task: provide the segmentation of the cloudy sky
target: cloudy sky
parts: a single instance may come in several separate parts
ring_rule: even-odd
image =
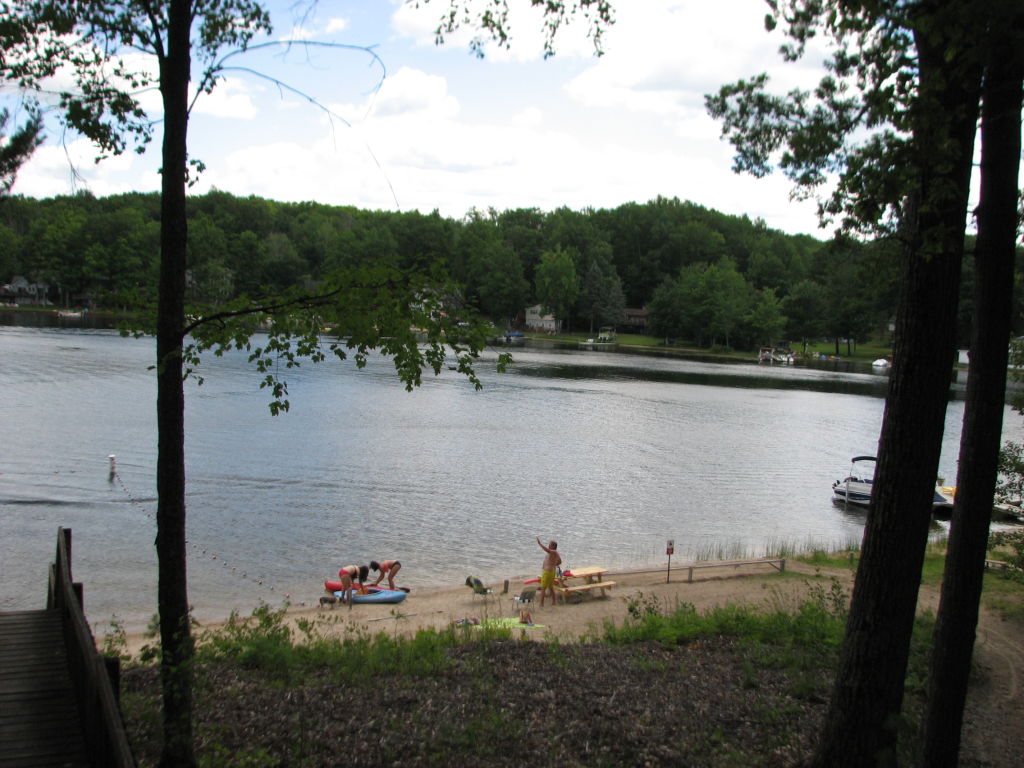
[[[490,49],[482,61],[468,52],[467,37],[453,37],[442,47],[435,46],[433,29],[449,0],[433,0],[420,10],[395,0],[321,0],[317,3],[273,0],[266,2],[275,27],[269,41],[303,40],[349,47],[270,46],[229,59],[225,79],[214,93],[197,101],[190,126],[190,152],[207,166],[193,192],[217,188],[234,194],[377,209],[433,211],[458,219],[472,209],[613,207],[629,201],[645,202],[657,196],[676,197],[728,213],[759,217],[784,232],[819,234],[812,203],[791,201],[789,183],[779,175],[760,180],[731,172],[731,149],[704,110],[703,96],[727,82],[767,70],[778,88],[812,84],[818,74],[811,63],[783,64],[776,52],[782,37],[764,32],[765,0],[618,0],[615,25],[606,33],[603,57],[596,58],[582,23],[562,31],[556,40],[556,56],[543,60],[538,18],[527,11],[512,16],[512,50]],[[92,148],[76,137],[54,135],[20,174],[14,192],[42,198],[84,187],[98,195],[158,189],[159,125],[152,146],[143,157],[132,153],[94,165]],[[144,99],[151,116],[160,118],[159,100],[155,92]],[[69,159],[81,175],[76,182]]]

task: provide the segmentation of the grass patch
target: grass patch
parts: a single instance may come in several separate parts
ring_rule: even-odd
[[[994,612],[1004,620],[1013,622],[1020,626],[1024,627],[1024,590],[1021,583],[1019,574],[1012,574],[1005,572],[990,572],[985,573],[982,595],[982,606]]]
[[[988,545],[987,559],[1007,563],[1007,568],[1002,570],[988,570],[985,575],[982,596],[983,606],[997,613],[1004,619],[1024,626],[1024,531],[990,533]]]
[[[1007,532],[990,533],[987,554],[989,559],[1004,562],[1013,567],[1010,572],[1014,570],[1024,573],[1024,531],[1017,531]],[[1023,576],[1018,580],[1024,580]],[[1018,573],[1013,575],[1022,576]]]
[[[991,574],[985,577],[982,599],[982,604],[987,608],[995,612],[1003,619],[1024,626],[1024,599],[1021,594],[1020,585],[1007,580],[1002,576]]]
[[[796,558],[799,562],[819,568],[846,568],[855,569],[859,561],[859,551],[850,549],[832,551],[817,549],[805,554],[797,555]]]
[[[922,585],[940,588],[944,572],[946,560],[945,556],[946,544],[944,540],[930,542],[927,546],[922,566]]]
[[[838,580],[832,579],[828,590],[821,584],[810,584],[807,599],[791,612],[781,607],[729,604],[715,607],[701,614],[691,603],[681,603],[669,609],[650,596],[643,596],[627,601],[628,619],[621,624],[606,622],[602,637],[605,642],[621,645],[652,641],[666,645],[680,645],[704,638],[727,636],[760,644],[767,644],[795,651],[805,651],[813,648],[837,647],[842,637],[848,597]]]
[[[764,558],[805,558],[811,556],[827,557],[834,550],[840,554],[849,551],[856,551],[859,547],[859,540],[852,538],[835,544],[828,549],[823,548],[821,539],[817,537],[795,538],[771,536],[756,544],[729,538],[715,539],[697,542],[684,549],[677,549],[676,554],[694,562],[706,562],[744,560]]]
[[[841,342],[839,346],[839,356],[844,359],[849,360],[872,361],[892,354],[892,346],[880,341],[871,340],[857,343],[848,351],[847,345]],[[822,354],[829,356],[836,354],[836,348],[833,342],[819,343],[808,347],[808,354],[814,356]]]
[[[754,557],[747,546],[740,541],[732,540],[718,540],[707,542],[701,542],[689,548],[689,559],[695,562],[709,562],[750,559]]]
[[[636,334],[618,334],[616,338],[617,342],[624,345],[643,347],[659,347],[664,346],[664,340],[660,338]]]
[[[336,621],[325,618],[299,620],[295,631],[284,622],[285,608],[275,610],[265,605],[256,609],[251,617],[243,618],[233,613],[223,627],[203,633],[197,644],[196,660],[200,663],[229,663],[260,671],[269,678],[283,683],[326,672],[334,681],[351,683],[371,680],[382,674],[421,676],[434,674],[449,667],[448,649],[464,641],[457,631],[419,630],[411,639],[380,632],[373,634],[352,625],[346,629],[341,637],[330,636],[327,631]],[[488,630],[496,634],[502,634],[500,630]]]
[[[858,546],[849,546],[835,551],[816,549],[794,556],[798,561],[818,568],[838,568],[855,569],[859,566],[860,551]],[[922,584],[936,587],[940,587],[945,566],[945,540],[930,541],[926,548],[922,568]]]
[[[996,532],[990,535],[987,559],[1005,562],[1014,567],[1003,570],[989,570],[985,572],[981,601],[983,607],[996,612],[1002,619],[1024,624],[1024,532]],[[941,590],[946,561],[945,557],[947,543],[945,537],[928,542],[922,567],[922,585]],[[816,550],[796,557],[800,562],[819,568],[857,568],[859,551],[852,548],[842,551]]]

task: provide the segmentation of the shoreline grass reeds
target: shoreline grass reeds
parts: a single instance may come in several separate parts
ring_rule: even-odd
[[[721,562],[767,558],[780,558],[801,557],[813,553],[822,553],[859,551],[861,541],[859,537],[851,535],[842,538],[808,535],[802,538],[775,536],[752,542],[742,538],[718,537],[695,541],[676,541],[672,564],[680,566],[688,562],[698,563]],[[664,567],[664,546],[645,545],[636,547],[629,557],[629,563],[638,564],[637,568],[653,568]]]

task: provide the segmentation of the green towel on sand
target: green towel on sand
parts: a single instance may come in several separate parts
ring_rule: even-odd
[[[524,624],[520,622],[518,618],[514,617],[502,618],[484,619],[479,626],[497,628],[507,628],[511,629],[520,628],[543,628],[544,625],[536,624]]]

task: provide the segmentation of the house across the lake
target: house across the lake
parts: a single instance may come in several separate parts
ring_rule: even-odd
[[[625,332],[643,335],[647,333],[647,328],[649,317],[649,313],[647,308],[626,308],[624,311],[624,318],[620,328]]]
[[[539,304],[526,308],[524,324],[526,330],[536,332],[555,333],[558,328],[558,323],[554,315],[542,313],[542,308]]]
[[[0,285],[0,303],[7,305],[47,305],[52,304],[47,298],[49,287],[44,284],[29,282],[24,276],[14,276],[9,284]]]

